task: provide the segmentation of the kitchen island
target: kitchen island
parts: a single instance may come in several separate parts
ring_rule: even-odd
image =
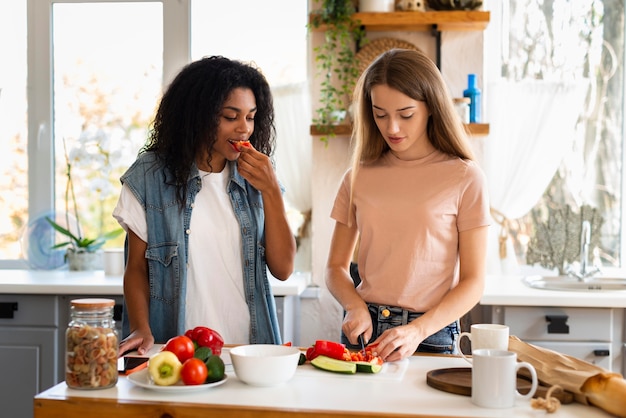
[[[189,393],[163,393],[137,386],[126,377],[121,376],[116,386],[109,389],[85,391],[69,389],[63,382],[34,397],[34,418],[87,417],[102,418],[151,417],[184,418],[213,416],[228,417],[354,417],[358,416],[379,417],[402,416],[427,417],[548,417],[569,418],[573,417],[606,418],[611,416],[595,407],[574,403],[561,406],[557,414],[551,415],[532,408],[529,401],[518,401],[514,408],[488,409],[472,405],[470,397],[441,391],[428,385],[426,377],[428,371],[445,368],[467,367],[465,360],[456,356],[438,355],[416,355],[397,363],[387,363],[379,374],[344,375],[318,370],[307,364],[299,366],[294,377],[287,383],[274,387],[258,387],[246,385],[237,378],[223,353],[228,378],[224,384]]]
[[[34,395],[64,380],[64,349],[65,333],[70,316],[70,303],[72,299],[88,297],[104,297],[116,300],[114,315],[119,327],[123,297],[123,281],[121,276],[105,276],[104,271],[70,272],[66,270],[0,270],[0,368],[9,376],[21,376],[21,378],[0,382],[0,404],[4,405],[0,416],[26,418],[32,415],[32,400]],[[308,280],[305,273],[295,273],[285,282],[270,277],[270,284],[275,298],[282,338],[296,344],[299,333],[299,310],[300,294],[305,290]]]

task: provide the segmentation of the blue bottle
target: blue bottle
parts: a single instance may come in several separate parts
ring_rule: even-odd
[[[476,74],[468,74],[468,87],[463,93],[464,97],[470,98],[470,123],[481,123],[481,91],[476,85]]]

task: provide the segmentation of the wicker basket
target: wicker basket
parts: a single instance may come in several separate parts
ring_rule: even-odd
[[[415,50],[419,50],[419,48],[412,44],[403,40],[392,38],[379,38],[368,42],[365,46],[359,50],[355,57],[358,63],[360,74],[382,53],[394,48]]]

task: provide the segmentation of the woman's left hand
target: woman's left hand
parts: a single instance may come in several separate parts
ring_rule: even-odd
[[[238,171],[251,185],[262,193],[270,190],[273,188],[279,189],[278,181],[275,174],[270,158],[266,155],[256,150],[251,146],[240,147],[240,156],[238,160]]]
[[[375,341],[370,344],[377,345],[375,349],[375,354],[383,358],[384,361],[399,361],[413,354],[423,339],[419,331],[416,327],[409,325],[402,325],[384,331]]]

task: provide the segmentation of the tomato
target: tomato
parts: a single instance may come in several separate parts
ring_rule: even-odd
[[[188,337],[184,335],[174,337],[170,338],[163,347],[163,351],[168,351],[174,353],[177,357],[181,363],[183,363],[190,358],[194,357],[195,347],[193,341]]]
[[[206,364],[201,360],[197,358],[190,358],[184,362],[180,371],[181,379],[185,385],[197,385],[204,384],[208,376],[208,370]]]

